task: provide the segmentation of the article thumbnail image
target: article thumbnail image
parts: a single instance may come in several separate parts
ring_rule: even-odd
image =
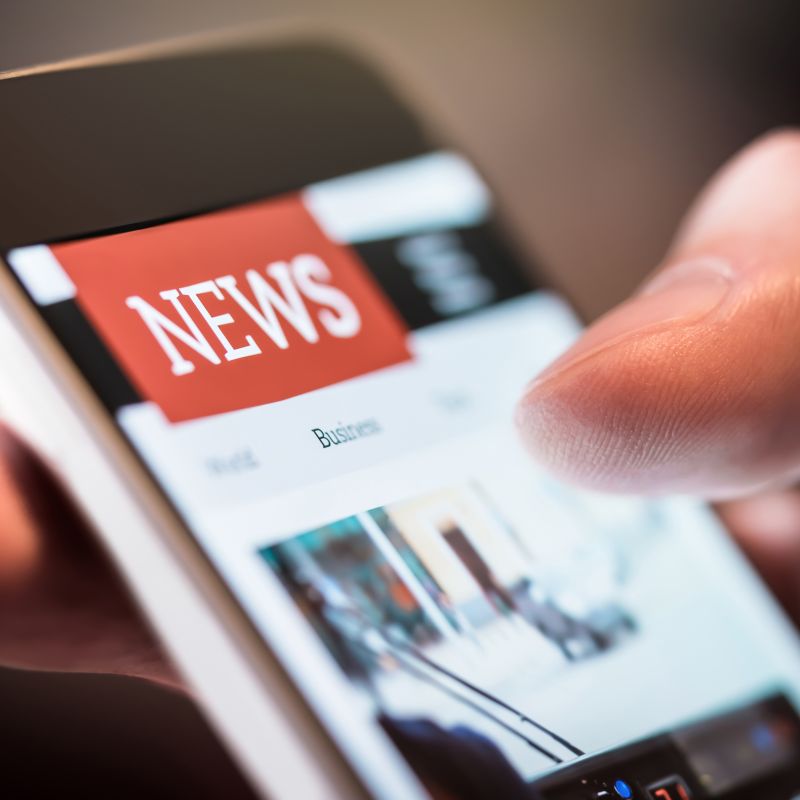
[[[477,485],[445,489],[350,516],[259,551],[343,669],[353,679],[370,682],[375,673],[399,668],[393,657],[398,653],[429,656],[454,669],[467,658],[481,661],[481,672],[502,683],[503,665],[529,660],[539,664],[548,653],[568,662],[590,658],[615,647],[637,629],[634,617],[612,600],[576,603],[575,586],[564,600],[547,590],[546,565],[539,564],[517,534],[506,524]]]

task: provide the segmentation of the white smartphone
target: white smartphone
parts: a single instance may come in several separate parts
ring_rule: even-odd
[[[513,428],[512,409],[526,382],[573,340],[580,327],[566,300],[525,267],[503,233],[487,183],[466,157],[427,129],[374,71],[345,50],[316,42],[221,43],[114,56],[4,76],[0,83],[0,301],[2,305],[0,402],[44,451],[89,516],[135,596],[258,791],[273,798],[521,798],[788,799],[800,793],[800,652],[794,631],[706,507],[690,499],[633,499],[580,492],[558,483],[525,456]]]

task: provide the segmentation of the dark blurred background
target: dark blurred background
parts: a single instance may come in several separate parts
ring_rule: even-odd
[[[762,131],[800,121],[800,48],[796,42],[800,10],[794,0],[660,0],[406,0],[392,3],[381,0],[137,0],[0,0],[0,69],[10,69],[239,24],[328,31],[351,39],[388,73],[399,76],[408,95],[490,176],[516,234],[588,317],[597,315],[625,295],[658,263],[683,212],[708,177],[726,158]],[[35,675],[0,671],[0,766],[13,791],[3,796],[29,798],[55,778],[63,796],[247,798],[245,785],[192,704],[165,692],[120,678]]]

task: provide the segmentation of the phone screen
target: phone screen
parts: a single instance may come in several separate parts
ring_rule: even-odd
[[[469,162],[453,151],[436,151],[332,178],[258,201],[126,231],[13,249],[5,259],[265,639],[367,783],[382,797],[409,797],[397,780],[397,765],[406,762],[440,797],[602,798],[789,797],[800,788],[800,722],[794,710],[800,684],[800,659],[788,626],[707,509],[690,499],[632,499],[578,491],[554,480],[527,457],[514,431],[513,408],[528,381],[576,338],[580,325],[560,296],[532,286],[495,227],[491,193]]]

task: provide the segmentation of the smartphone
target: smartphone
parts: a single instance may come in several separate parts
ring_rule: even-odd
[[[488,183],[457,145],[443,141],[351,47],[310,40],[211,42],[126,53],[5,75],[0,82],[0,252],[2,405],[33,437],[78,500],[135,596],[258,792],[273,798],[646,798],[792,798],[800,794],[800,653],[795,633],[707,508],[694,500],[609,497],[563,486],[529,460],[514,433],[513,408],[525,384],[576,337],[581,325],[569,305],[509,242]]]

